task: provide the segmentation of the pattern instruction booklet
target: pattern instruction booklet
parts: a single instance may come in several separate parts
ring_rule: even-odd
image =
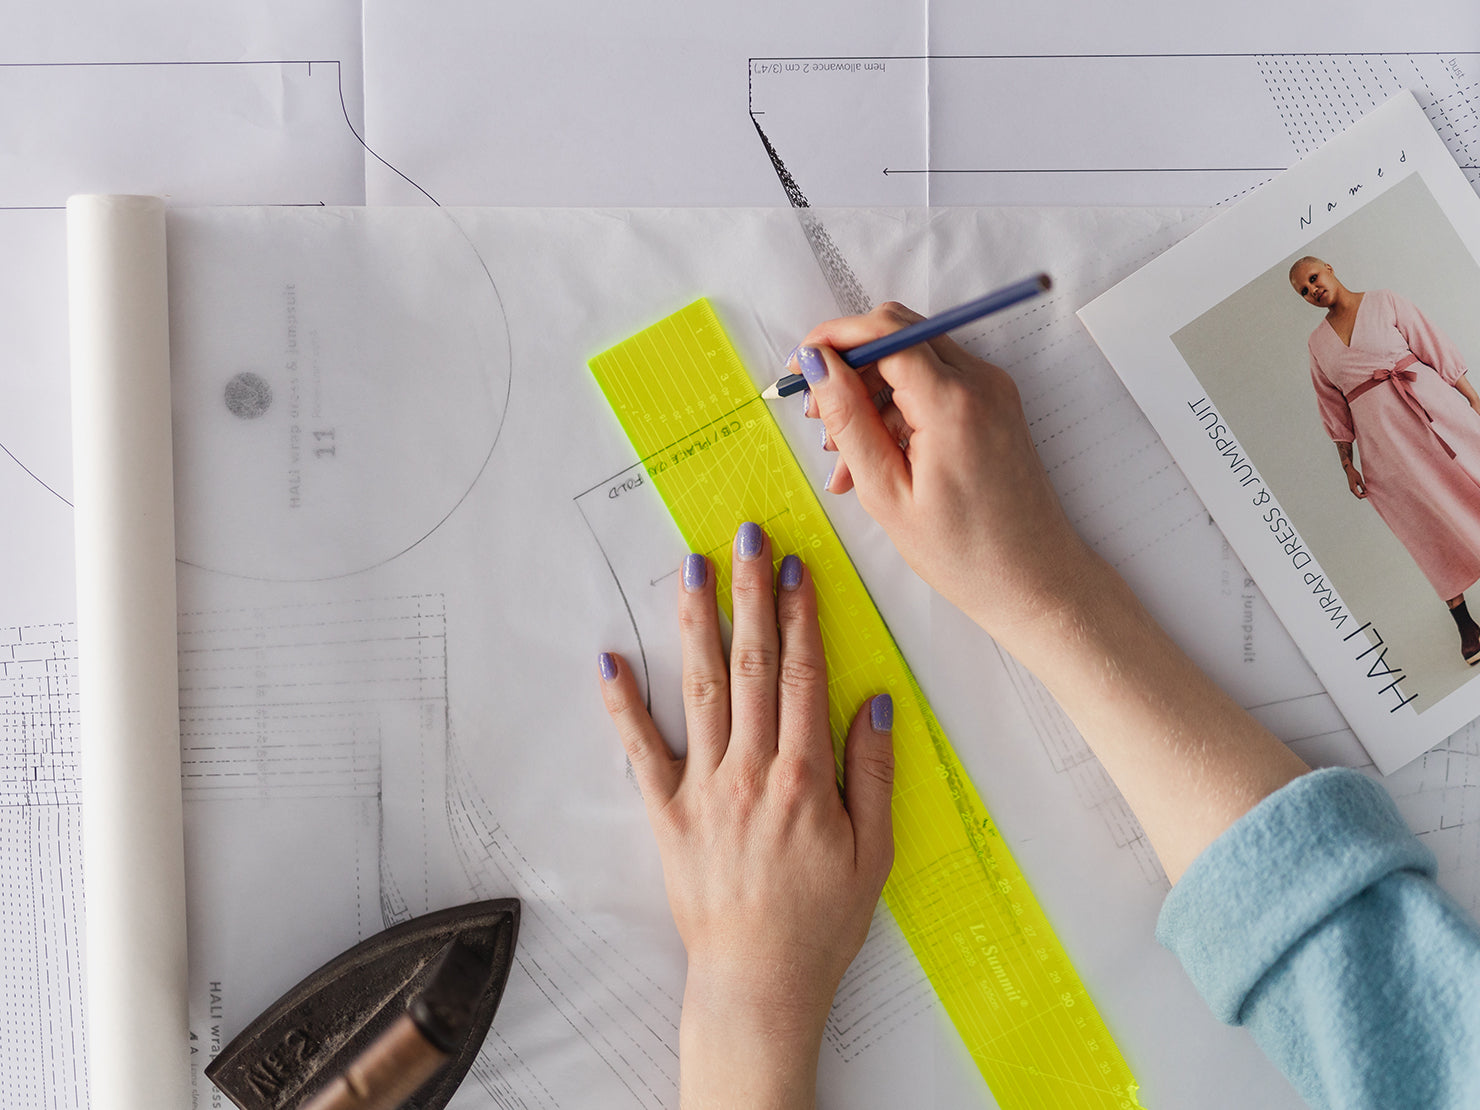
[[[1153,425],[1382,772],[1391,773],[1480,715],[1480,403],[1470,371],[1480,362],[1480,199],[1413,95],[1405,92],[1082,309],[1079,315]]]

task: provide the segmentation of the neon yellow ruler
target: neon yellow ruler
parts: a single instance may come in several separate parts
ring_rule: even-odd
[[[728,604],[731,542],[739,521],[756,521],[772,536],[774,557],[801,554],[816,583],[828,670],[831,729],[838,745],[864,699],[887,689],[893,697],[896,783],[893,805],[896,859],[883,896],[1002,1109],[1139,1107],[1130,1071],[959,761],[795,459],[707,301],[700,300],[592,359],[589,365],[691,549],[709,555],[718,574],[721,603]]]

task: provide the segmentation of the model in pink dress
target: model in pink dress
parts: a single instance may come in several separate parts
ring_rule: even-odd
[[[1324,430],[1335,443],[1353,495],[1370,501],[1450,608],[1460,632],[1462,655],[1468,664],[1480,663],[1480,626],[1469,616],[1463,595],[1480,577],[1480,397],[1467,379],[1465,364],[1455,345],[1410,302],[1392,291],[1353,292],[1342,285],[1327,262],[1309,256],[1294,264],[1289,275],[1293,288],[1307,301],[1328,311],[1309,339],[1310,368]],[[1359,453],[1360,471],[1353,457],[1353,443]]]

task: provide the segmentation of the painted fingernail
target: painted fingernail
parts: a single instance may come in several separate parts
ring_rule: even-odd
[[[877,732],[891,732],[893,724],[893,704],[891,695],[885,693],[875,696],[870,702],[870,716],[872,728]]]
[[[800,586],[802,579],[803,565],[801,560],[796,554],[789,554],[782,560],[779,571],[778,580],[781,588],[787,591],[794,591]]]
[[[803,413],[804,417],[810,415],[811,399],[811,395],[810,390],[804,390],[802,395]]]
[[[611,681],[617,677],[617,665],[614,656],[610,653],[603,652],[599,654],[598,662],[600,673],[603,681]]]
[[[829,473],[824,483],[823,490],[830,493],[833,480],[837,467],[837,463],[835,463]]]
[[[690,593],[703,589],[707,582],[707,560],[704,555],[696,553],[687,554],[683,562],[682,573],[683,585]]]
[[[828,373],[826,363],[820,352],[815,348],[804,346],[799,346],[796,352],[796,361],[807,382],[814,385],[826,379]]]
[[[743,560],[750,560],[759,556],[763,542],[763,535],[759,526],[752,522],[745,522],[740,527],[737,533],[735,544],[736,553]]]
[[[828,434],[825,424],[819,427],[820,435],[820,446],[826,450],[828,443]]]
[[[790,364],[793,358],[797,355],[800,346],[794,346],[783,360],[783,370],[785,370]]]

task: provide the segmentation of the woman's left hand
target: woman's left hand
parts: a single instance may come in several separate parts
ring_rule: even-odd
[[[829,728],[825,665],[812,580],[801,560],[789,555],[773,588],[770,542],[755,524],[745,524],[737,534],[733,556],[733,634],[728,666],[724,657],[712,569],[702,555],[689,555],[681,575],[679,616],[684,660],[683,693],[689,747],[684,758],[674,758],[646,711],[632,672],[617,655],[602,656],[603,695],[634,769],[660,851],[670,905],[689,958],[680,1040],[683,1105],[812,1105],[822,1029],[840,979],[864,940],[892,859],[892,704],[884,694],[866,704],[854,720],[845,748],[843,793],[839,794]]]
[[[1469,380],[1467,374],[1462,374],[1457,380],[1454,387],[1461,393],[1473,410],[1480,414],[1480,396]]]

